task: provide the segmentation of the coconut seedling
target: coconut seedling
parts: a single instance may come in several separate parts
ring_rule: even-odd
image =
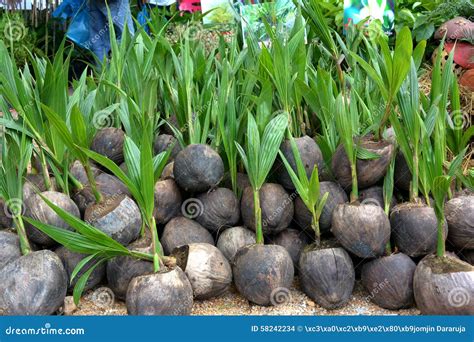
[[[365,288],[370,295],[370,299],[379,306],[388,309],[394,310],[409,307],[414,304],[413,285],[413,276],[415,271],[416,265],[410,257],[400,252],[392,253],[390,240],[386,246],[386,252],[384,256],[368,262],[363,265],[361,276],[362,282]],[[384,212],[388,216],[390,212],[394,186],[394,180],[395,158],[393,158],[384,180],[383,193]]]
[[[350,104],[340,93],[336,101],[335,118],[337,128],[346,155],[349,161],[352,184],[352,190],[350,196],[351,202],[346,204],[340,204],[334,209],[332,219],[332,232],[343,246],[348,250],[358,256],[364,258],[371,258],[383,255],[386,245],[390,238],[390,223],[386,215],[381,207],[374,205],[366,205],[358,203],[358,175],[357,158],[379,158],[378,154],[373,153],[358,145],[359,141],[355,135],[359,132],[359,115],[355,97],[351,97]]]
[[[105,233],[91,225],[69,214],[46,199],[44,199],[58,215],[74,228],[76,232],[63,231],[40,222],[28,219],[29,222],[67,248],[74,252],[90,255],[79,263],[71,276],[71,282],[83,268],[92,260],[96,262],[77,281],[74,291],[74,298],[77,303],[88,279],[93,271],[99,266],[115,257],[130,257],[152,262],[153,272],[139,275],[132,279],[128,288],[126,297],[128,313],[134,315],[149,315],[154,314],[177,315],[189,314],[193,303],[191,286],[183,271],[175,265],[174,260],[163,255],[160,244],[153,214],[154,204],[153,187],[154,181],[158,179],[165,164],[170,151],[152,158],[151,130],[143,138],[140,150],[130,138],[126,137],[124,145],[124,155],[129,167],[129,177],[120,168],[108,158],[89,150],[83,150],[88,156],[115,174],[121,181],[125,183],[140,206],[141,215],[145,224],[151,235],[151,252],[134,249],[128,249]]]
[[[288,119],[285,115],[281,114],[270,120],[261,136],[253,115],[248,115],[247,122],[247,139],[246,150],[236,142],[236,145],[249,178],[253,195],[254,218],[256,230],[256,244],[243,247],[236,253],[233,263],[233,271],[235,284],[239,292],[247,299],[259,305],[270,305],[276,303],[275,296],[280,288],[288,289],[292,284],[294,272],[293,265],[290,255],[283,247],[276,245],[264,245],[262,221],[262,208],[260,204],[260,191],[276,158],[283,136],[288,124]]]
[[[69,58],[63,61],[64,51],[62,45],[54,62],[40,58],[32,58],[31,62],[33,69],[33,75],[28,64],[22,70],[18,68],[8,52],[3,42],[0,42],[0,63],[5,71],[0,77],[0,90],[4,98],[15,111],[17,115],[13,116],[10,112],[8,106],[2,106],[3,116],[0,121],[7,128],[24,133],[34,139],[38,148],[33,148],[39,163],[35,163],[43,177],[43,184],[47,190],[52,190],[54,185],[50,176],[51,169],[49,162],[54,161],[57,167],[62,167],[65,147],[49,127],[45,123],[45,119],[40,107],[41,102],[54,103],[58,108],[65,109],[65,100],[68,80],[66,74],[69,67]]]
[[[433,132],[436,116],[446,111],[450,84],[452,79],[451,72],[447,66],[443,71],[446,88],[441,91],[439,87],[442,78],[434,77],[431,100],[426,111],[422,105],[419,89],[415,63],[412,59],[409,77],[402,86],[398,98],[401,117],[393,114],[391,120],[399,145],[412,177],[410,188],[410,201],[396,206],[392,211],[390,218],[395,243],[399,250],[411,257],[423,256],[436,250],[436,241],[437,221],[434,209],[430,205],[430,187],[427,176],[426,168],[420,168],[420,161],[423,142],[429,140]],[[420,185],[426,203],[419,200]],[[436,68],[440,74],[440,61],[438,60]],[[452,59],[452,54],[448,61]]]
[[[461,165],[467,148],[461,151],[451,162],[447,163],[447,143],[446,139],[447,123],[447,95],[445,91],[440,100],[437,113],[434,120],[432,137],[426,135],[422,142],[422,149],[420,166],[420,177],[426,199],[431,193],[434,203],[434,210],[436,217],[436,255],[431,254],[422,259],[417,266],[414,276],[414,295],[418,307],[423,314],[435,314],[470,315],[474,314],[473,298],[474,294],[474,267],[445,252],[446,227],[445,206],[446,198],[454,178]],[[441,78],[437,80],[436,74],[433,81],[441,81],[435,84],[434,92],[440,84],[451,85],[452,71],[450,65],[446,66],[441,76],[438,63],[434,70]],[[452,53],[448,60],[452,62]],[[463,299],[459,303],[459,296]]]
[[[329,195],[328,191],[320,197],[320,185],[317,165],[314,166],[311,175],[307,175],[304,164],[295,141],[292,137],[290,141],[294,160],[296,164],[297,174],[281,151],[280,154],[281,158],[302,201],[310,212],[312,217],[311,226],[314,232],[314,242],[303,250],[299,259],[300,282],[304,292],[324,308],[332,309],[344,305],[349,299],[353,289],[355,278],[354,268],[350,256],[343,248],[321,248],[320,227],[319,221]]]
[[[67,289],[67,276],[60,259],[56,254],[48,250],[33,251],[28,240],[22,214],[24,207],[23,196],[23,184],[28,164],[31,159],[33,146],[30,140],[24,135],[20,136],[8,131],[2,138],[2,154],[0,164],[0,196],[5,199],[8,212],[13,220],[13,224],[18,236],[18,244],[3,249],[2,267],[0,273],[0,310],[3,315],[50,315],[56,312],[63,303]],[[2,245],[6,241],[2,236]]]

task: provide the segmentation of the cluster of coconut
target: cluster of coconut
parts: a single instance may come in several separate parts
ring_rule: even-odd
[[[155,188],[155,218],[159,226],[160,241],[165,255],[174,257],[176,262],[167,272],[153,273],[153,262],[126,257],[118,257],[93,270],[84,290],[92,289],[100,284],[107,284],[117,298],[125,300],[129,314],[150,315],[190,315],[194,299],[203,300],[224,294],[233,283],[243,297],[259,305],[275,305],[281,303],[281,291],[292,287],[295,273],[299,275],[301,290],[323,307],[330,309],[344,306],[350,299],[356,277],[360,277],[372,300],[381,307],[392,309],[405,308],[417,304],[423,313],[474,314],[474,268],[453,254],[449,259],[449,264],[439,262],[432,254],[436,248],[437,221],[433,208],[425,204],[400,203],[394,198],[389,216],[383,210],[382,181],[394,151],[391,142],[363,140],[359,143],[365,148],[380,155],[378,159],[357,161],[358,182],[362,189],[358,202],[348,203],[347,193],[351,186],[350,165],[341,146],[334,155],[331,170],[325,170],[319,193],[329,195],[319,222],[323,236],[321,245],[312,244],[311,215],[298,195],[281,160],[276,160],[270,180],[260,190],[260,204],[266,245],[256,244],[253,193],[244,174],[239,175],[240,198],[226,186],[224,164],[219,154],[208,145],[195,144],[182,148],[176,143],[169,162]],[[75,267],[85,256],[60,247],[50,238],[31,225],[26,225],[26,232],[43,258],[21,257],[17,235],[4,231],[0,231],[0,307],[8,314],[53,314],[60,308],[67,293],[71,293],[75,284],[69,281]],[[70,170],[85,188],[69,197],[56,191],[44,191],[42,195],[61,208],[93,225],[130,249],[145,252],[150,250],[149,239],[140,236],[142,221],[139,208],[122,182],[99,167],[93,169],[98,188],[105,198],[102,203],[96,204],[84,170],[78,162]],[[453,250],[472,264],[474,245],[474,195],[458,195],[448,202],[446,208],[448,239]],[[24,187],[26,211],[24,215],[56,227],[71,229],[43,200],[35,191],[45,189],[40,177],[30,176]],[[124,162],[123,151],[124,132],[119,129],[106,128],[97,133],[92,148],[119,164]],[[320,170],[325,169],[322,153],[313,138],[306,136],[295,140],[308,175],[317,164]],[[397,164],[396,184],[401,195],[407,190],[410,178],[402,157]],[[155,138],[155,154],[165,150],[177,140],[172,135],[160,134]],[[290,143],[285,140],[280,149],[292,167],[296,167]],[[470,297],[460,306],[452,291],[453,287]],[[386,245],[391,240],[397,251],[386,255]],[[12,224],[2,217],[0,223],[7,228]]]

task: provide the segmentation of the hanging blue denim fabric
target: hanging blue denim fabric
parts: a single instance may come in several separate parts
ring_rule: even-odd
[[[56,17],[64,19],[73,17],[68,29],[67,34],[68,38],[80,46],[93,52],[101,61],[106,57],[110,50],[110,44],[109,29],[107,5],[110,11],[111,18],[115,28],[116,38],[120,39],[126,24],[131,34],[134,34],[134,28],[130,8],[129,0],[64,0],[53,14]]]

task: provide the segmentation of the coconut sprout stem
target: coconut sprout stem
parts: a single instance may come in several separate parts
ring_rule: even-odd
[[[418,191],[419,193],[418,187],[419,167],[418,151],[418,147],[415,143],[413,157],[413,167],[412,180],[411,187],[410,200],[411,202],[415,202],[418,197]]]
[[[23,221],[21,217],[17,217],[13,219],[16,227],[17,233],[19,237],[20,243],[20,248],[23,255],[28,255],[31,251],[31,247],[28,239],[26,233],[25,227]]]
[[[386,105],[384,114],[380,123],[376,138],[378,140],[380,140],[382,136],[383,132],[383,130],[390,116],[392,101],[393,101],[392,96],[391,94],[389,97]]]
[[[437,256],[441,258],[445,256],[445,249],[444,228],[444,214],[440,214],[438,218],[437,237]]]
[[[254,213],[255,217],[256,233],[256,243],[259,244],[263,244],[264,242],[262,224],[262,216],[260,204],[259,190],[258,189],[253,191],[254,199]]]
[[[49,174],[49,172],[45,156],[43,151],[41,149],[40,155],[42,172],[44,181],[44,184],[47,191],[53,190],[52,189],[52,183]]]
[[[320,244],[321,239],[320,235],[320,231],[319,218],[315,210],[313,208],[312,213],[312,229],[314,230],[315,234],[315,242],[316,246],[319,246]]]
[[[97,186],[90,164],[87,162],[83,164],[90,186],[91,184],[92,191],[94,195],[96,202],[96,203],[100,203],[102,200],[102,194],[97,190]]]
[[[350,197],[351,201],[351,203],[357,201],[358,197],[358,184],[357,177],[356,162],[352,162],[351,165],[352,186],[352,189]]]
[[[83,190],[84,187],[83,187],[82,183],[77,180],[72,174],[68,173],[68,176],[74,187],[77,191],[79,191]]]
[[[159,271],[161,266],[161,262],[160,258],[162,255],[161,246],[159,241],[155,218],[153,216],[149,221],[149,227],[151,231],[153,256],[154,270],[155,273]]]

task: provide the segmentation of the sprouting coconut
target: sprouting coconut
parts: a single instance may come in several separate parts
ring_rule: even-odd
[[[319,249],[314,245],[310,245],[301,255],[299,262],[299,272],[302,291],[324,308],[331,309],[337,308],[345,305],[349,300],[352,294],[355,280],[355,274],[352,261],[348,253],[342,248],[327,248]]]
[[[117,164],[121,164],[124,160],[123,148],[124,144],[125,134],[121,129],[112,127],[107,127],[98,131],[95,136],[92,142],[91,146],[91,150],[109,158]]]
[[[324,163],[323,157],[320,149],[316,142],[310,136],[302,136],[304,137],[294,139],[295,141],[305,168],[307,175],[310,176],[315,164],[320,171],[323,169]],[[286,169],[278,157],[275,165],[278,182],[284,187],[290,190],[294,190],[295,188]],[[296,164],[294,160],[290,142],[289,140],[285,140],[280,147],[282,153],[294,170],[296,171]]]
[[[217,243],[217,247],[224,255],[228,261],[232,262],[237,251],[242,247],[256,243],[256,236],[254,232],[244,227],[239,226],[226,229],[220,234]]]
[[[107,262],[107,267],[106,272],[108,285],[118,299],[125,300],[128,287],[132,279],[136,277],[153,273],[153,262],[128,256],[119,256]],[[128,246],[129,249],[139,252],[147,253],[151,251],[151,239],[144,238],[137,240]]]
[[[173,250],[177,247],[194,243],[208,243],[214,245],[214,239],[208,230],[207,230],[198,223],[190,219],[183,217],[176,217],[168,222],[165,227],[161,239],[163,249],[166,255],[170,254]]]
[[[84,216],[84,220],[113,238],[122,244],[127,245],[138,238],[142,225],[142,217],[139,208],[135,202],[126,195],[119,195],[115,196],[107,197],[100,203],[90,205],[86,210]]]
[[[182,189],[188,192],[195,193],[203,192],[217,186],[222,179],[224,174],[224,165],[222,160],[218,153],[209,146],[201,144],[193,144],[188,146],[180,152],[179,152],[174,161],[174,166],[173,171],[176,182]]]
[[[434,176],[430,179],[432,192],[435,204],[434,209],[437,220],[437,238],[436,255],[429,255],[422,259],[417,266],[414,276],[414,294],[416,303],[422,314],[437,315],[474,315],[474,267],[456,257],[445,252],[446,225],[445,210],[445,198],[452,181],[452,177],[443,175],[442,163],[438,164],[436,158],[443,160],[446,156],[436,153],[433,161],[429,159],[430,164],[427,164],[433,175],[439,174],[442,176]],[[461,160],[462,154],[457,157]]]
[[[328,197],[320,217],[319,222],[321,233],[322,234],[329,232],[331,227],[332,217],[333,212],[337,205],[346,203],[348,199],[347,195],[339,184],[329,181],[320,182],[320,194],[321,198],[325,193],[328,193]],[[294,219],[300,229],[307,230],[311,230],[312,219],[312,215],[300,197],[297,197],[294,202],[295,208],[295,212]]]
[[[404,253],[411,257],[416,257],[423,256],[435,252],[437,243],[437,220],[435,212],[433,208],[421,203],[404,203],[394,207],[390,216],[390,221],[393,232],[393,238],[396,246]],[[444,238],[446,238],[447,232],[447,224],[444,222]]]
[[[101,195],[103,197],[114,197],[122,194],[131,197],[130,192],[124,184],[116,177],[106,173],[102,173],[95,177],[95,181],[97,190]],[[72,198],[79,208],[82,214],[85,212],[86,208],[93,204],[98,204],[92,188],[88,182],[82,190],[78,192],[73,194]]]
[[[254,303],[265,306],[280,304],[278,297],[280,292],[283,294],[288,291],[293,281],[294,271],[294,267],[290,256],[286,249],[278,245],[264,245],[259,243],[251,245],[245,246],[238,250],[234,258],[233,267],[234,281],[239,292],[243,297]]]
[[[357,183],[359,187],[366,188],[375,184],[384,177],[394,151],[393,145],[389,142],[381,140],[379,141],[374,141],[369,137],[364,137],[357,142],[359,147],[380,156],[374,159],[362,159],[358,157],[356,160],[357,176]],[[332,168],[340,185],[345,189],[350,189],[353,180],[353,176],[351,172],[351,163],[347,156],[344,146],[340,144],[333,156],[332,163]]]
[[[182,200],[182,196],[179,188],[173,179],[167,179],[166,180],[158,181],[155,185],[154,191],[155,205],[155,211],[154,215],[157,223],[160,224],[164,224],[168,223],[171,219],[177,216],[181,213]]]
[[[51,315],[57,311],[63,303],[67,290],[67,276],[61,261],[56,254],[48,250],[35,251],[11,261],[0,270],[0,312],[4,315]]]
[[[454,198],[447,202],[445,208],[445,214],[448,225],[448,239],[450,243],[456,247],[456,249],[461,251],[474,249],[474,196],[462,196]]]
[[[390,223],[388,218],[381,207],[370,203],[366,205],[358,203],[358,191],[359,181],[362,181],[365,187],[372,185],[385,175],[389,165],[393,151],[393,145],[382,141],[376,142],[366,139],[360,139],[355,146],[353,136],[358,130],[359,120],[359,114],[355,106],[349,106],[339,94],[336,103],[335,118],[336,126],[342,141],[339,151],[333,157],[333,170],[338,176],[338,180],[343,187],[352,186],[350,198],[351,202],[347,204],[340,204],[333,211],[331,230],[343,247],[358,256],[364,258],[372,258],[383,255],[386,245],[390,238]],[[336,168],[343,169],[349,169],[349,181],[347,181],[347,171],[336,171]],[[362,155],[365,159],[361,160]]]
[[[190,315],[193,304],[193,289],[188,279],[185,274],[178,266],[170,270],[165,270],[159,273],[154,273],[133,278],[128,287],[126,298],[127,311],[129,315],[171,315],[175,316],[180,315]]]
[[[294,209],[292,198],[281,185],[273,183],[265,183],[259,191],[261,211],[263,226],[263,233],[267,235],[276,234],[282,231],[288,227],[293,219]],[[255,230],[256,227],[254,213],[254,196],[252,187],[247,187],[242,194],[241,205],[242,218],[245,226]]]
[[[178,153],[182,150],[180,145],[176,138],[172,135],[166,134],[159,134],[155,137],[154,146],[154,153],[157,154],[164,152],[169,148],[173,146],[169,159],[170,160],[174,160]]]
[[[333,213],[332,226],[331,230],[343,246],[349,251],[362,258],[372,258],[383,255],[386,245],[390,238],[390,223],[382,208],[373,204],[343,204],[337,206]]]
[[[195,205],[199,206],[199,211],[195,215],[195,220],[210,231],[215,232],[233,226],[239,222],[240,216],[240,209],[239,200],[231,190],[226,188],[216,188],[218,189],[199,195],[195,200]],[[193,200],[189,198],[188,202],[185,202],[183,215],[187,215],[187,208],[186,204],[191,207]]]
[[[295,268],[298,267],[298,263],[302,252],[305,247],[308,243],[308,239],[306,234],[300,230],[288,228],[274,236],[269,237],[269,243],[277,245],[284,247],[287,251],[292,259]]]
[[[64,229],[71,230],[73,229],[57,215],[47,204],[43,199],[42,196],[46,198],[58,206],[75,216],[80,218],[80,213],[78,208],[74,202],[66,195],[58,192],[48,191],[35,195],[25,203],[25,217],[27,217],[41,222],[47,224]],[[31,241],[45,247],[50,247],[55,245],[55,241],[40,231],[32,225],[27,223],[25,226],[28,237]]]
[[[391,310],[397,310],[403,308],[408,308],[414,304],[413,285],[413,278],[416,266],[412,259],[403,253],[396,253],[373,260],[364,264],[361,276],[362,282],[369,295],[370,299],[379,306]]]
[[[95,263],[93,260],[85,265],[83,269],[76,275],[74,279],[71,278],[72,274],[76,267],[87,255],[82,254],[73,252],[62,246],[55,250],[55,253],[58,255],[62,262],[68,278],[68,292],[72,293],[73,290],[79,278],[92,267]],[[102,282],[105,277],[105,264],[102,264],[95,268],[92,272],[87,281],[84,287],[84,291],[90,290]]]
[[[414,292],[416,303],[422,314],[429,315],[474,315],[474,266],[448,255],[442,256],[428,255],[418,264],[414,275]]]
[[[379,258],[363,263],[361,270],[361,277],[362,283],[369,294],[368,298],[378,305],[384,308],[393,310],[410,307],[414,304],[413,287],[413,276],[415,271],[416,265],[410,257],[402,253],[392,253],[392,248],[390,242],[387,242],[385,255]],[[393,200],[394,180],[395,168],[396,159],[393,159],[385,176],[383,188],[376,187],[374,196],[369,194],[375,191],[370,191],[367,197],[364,201],[368,202],[373,201],[377,198],[375,204],[384,208],[384,212],[388,216],[390,212]],[[374,189],[374,187],[368,189]]]
[[[294,268],[290,255],[283,247],[276,245],[264,245],[262,217],[264,213],[266,219],[270,219],[271,212],[265,212],[264,207],[271,200],[265,195],[261,195],[266,179],[275,160],[288,123],[286,115],[280,114],[271,120],[267,125],[261,138],[254,118],[250,115],[247,119],[247,136],[255,139],[247,139],[247,151],[253,151],[248,156],[243,148],[237,144],[238,151],[243,161],[251,184],[251,188],[246,188],[244,195],[253,198],[242,199],[242,214],[244,222],[256,230],[256,244],[245,246],[238,250],[233,260],[233,272],[235,285],[240,294],[249,301],[261,305],[277,305],[288,299],[289,288],[293,282]],[[275,194],[275,189],[278,188],[277,193],[282,193],[288,196],[281,186],[270,184],[266,192]],[[277,219],[269,223],[276,226],[275,231],[280,231]],[[291,207],[291,218],[293,215],[293,205],[290,199]],[[250,217],[249,206],[253,212],[253,217]],[[287,226],[291,220],[282,224]],[[284,217],[280,212],[279,218]],[[277,200],[281,202],[281,198]]]
[[[308,176],[304,168],[304,164],[294,140],[290,140],[297,171],[296,173],[281,152],[280,155],[294,185],[300,196],[301,201],[312,216],[310,225],[314,233],[314,242],[302,250],[298,259],[298,268],[300,275],[300,281],[303,291],[320,305],[328,309],[332,309],[344,305],[349,299],[353,289],[355,277],[352,262],[348,254],[341,248],[322,248],[320,244],[321,240],[320,221],[329,196],[329,192],[322,193],[317,166],[313,168],[312,173]],[[326,188],[331,189],[331,185]]]
[[[17,235],[13,233],[6,231],[0,231],[0,269],[1,269],[10,262],[21,257],[20,241]]]
[[[26,231],[24,219],[31,221],[26,215],[22,216],[26,204],[22,201],[24,178],[31,159],[33,147],[24,136],[17,141],[6,137],[2,139],[3,148],[1,152],[0,173],[0,196],[4,199],[7,206],[7,211],[11,217],[19,239],[17,239],[5,232],[1,232],[2,255],[0,263],[4,266],[0,267],[0,315],[50,315],[56,312],[63,303],[67,289],[67,276],[61,261],[57,255],[48,250],[33,252]],[[29,202],[35,205],[35,216],[46,221],[51,220],[59,225],[58,231],[65,231],[64,228],[69,228],[63,221],[49,213],[42,205],[42,201],[39,196],[35,201]],[[65,209],[73,212],[76,217],[79,213],[77,207],[64,200],[61,194],[53,192],[42,193],[46,199],[50,197],[62,206],[66,202]],[[39,231],[33,231],[34,227],[30,225],[30,231],[37,237],[42,237],[41,241],[50,241],[49,236],[41,235]],[[18,243],[22,256],[18,255]]]
[[[176,248],[171,254],[176,258],[177,265],[184,271],[190,282],[193,289],[195,299],[208,299],[219,296],[226,292],[232,282],[232,272],[230,264],[221,251],[214,246],[206,243],[193,243]]]

